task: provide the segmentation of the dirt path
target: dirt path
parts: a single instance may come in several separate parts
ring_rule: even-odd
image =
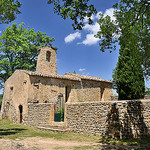
[[[50,138],[34,137],[31,138],[26,138],[21,140],[19,139],[14,140],[6,139],[0,139],[0,150],[150,150],[150,145],[144,146],[145,147],[135,146],[131,146],[119,145],[121,146],[105,144],[89,142],[68,141],[63,141]]]
[[[94,149],[94,148],[98,143],[85,142],[69,141],[59,141],[51,138],[47,138],[35,137],[33,138],[26,138],[22,140],[17,139],[17,140],[4,139],[0,139],[0,150],[59,150],[66,150],[83,149]]]

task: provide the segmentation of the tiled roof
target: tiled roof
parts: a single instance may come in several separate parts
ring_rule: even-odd
[[[20,70],[20,71],[25,73],[29,75],[35,76],[48,77],[62,79],[71,80],[78,81],[85,80],[98,81],[112,83],[114,82],[106,80],[96,77],[94,77],[82,75],[77,74],[67,73],[65,75],[61,75],[49,74],[44,74],[36,72],[28,71],[24,70]]]
[[[65,76],[71,77],[75,77],[86,80],[100,81],[106,82],[113,83],[112,81],[101,79],[102,78],[88,76],[76,74],[68,73],[66,73]]]
[[[81,81],[81,79],[77,77],[69,77],[62,75],[48,74],[44,74],[36,72],[28,71],[24,70],[20,70],[20,71],[25,73],[29,75],[35,76],[46,77],[56,78],[61,79],[73,80],[77,81]]]

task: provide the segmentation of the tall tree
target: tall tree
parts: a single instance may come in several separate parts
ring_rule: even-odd
[[[0,24],[6,23],[10,23],[12,21],[16,19],[16,15],[20,13],[19,8],[21,7],[21,3],[17,0],[0,0]]]
[[[15,23],[11,25],[13,26],[8,26],[3,32],[1,37],[0,38],[0,83],[2,88],[4,82],[6,81],[8,77],[12,75],[13,72],[17,69],[31,70],[35,70],[37,56],[38,54],[37,49],[41,47],[48,46],[52,47],[55,50],[57,50],[57,48],[52,46],[52,43],[55,39],[48,36],[46,36],[46,34],[39,31],[36,33],[33,28],[32,30],[29,26],[26,30],[24,22],[23,24],[22,22],[17,28],[17,24]]]
[[[100,13],[100,19],[98,22],[100,26],[100,29],[96,36],[101,39],[102,39],[99,45],[101,46],[101,50],[105,52],[105,49],[111,49],[109,50],[115,49],[115,43],[119,41],[120,49],[120,54],[116,69],[115,68],[114,78],[115,84],[119,95],[119,99],[133,99],[142,98],[144,94],[144,89],[145,91],[143,72],[148,78],[150,75],[150,38],[149,34],[150,20],[150,12],[149,10],[150,2],[146,0],[120,0],[119,5],[118,3],[114,6],[116,10],[114,12],[114,16],[117,17],[115,21],[108,16],[104,17],[104,15]]]
[[[115,10],[114,12],[114,16],[116,19],[115,21],[110,18],[109,16],[104,17],[104,15],[100,13],[100,18],[98,22],[100,26],[100,29],[96,36],[96,37],[101,39],[100,43],[99,43],[101,51],[105,51],[107,49],[111,50],[116,49],[115,44],[116,42],[120,42],[121,46],[121,41],[123,38],[126,39],[128,38],[128,34],[130,34],[131,28],[135,35],[136,36],[138,37],[136,42],[138,43],[139,49],[138,49],[141,53],[142,63],[144,70],[145,75],[150,76],[150,25],[150,1],[146,0],[120,0],[120,2],[115,4],[114,6]],[[129,40],[125,41],[123,42],[127,42]]]
[[[117,92],[118,92],[119,100],[127,100],[143,98],[144,96],[145,90],[144,77],[143,73],[143,69],[141,65],[141,58],[139,50],[139,45],[136,41],[138,40],[136,36],[130,31],[130,34],[126,35],[127,39],[120,37],[123,38],[120,42],[119,58],[118,61],[117,66],[115,69],[113,77],[115,86],[116,86]]]

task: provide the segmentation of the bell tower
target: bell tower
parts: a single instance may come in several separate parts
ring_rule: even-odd
[[[43,47],[38,50],[39,52],[37,63],[36,70],[37,73],[48,74],[55,74],[56,76],[57,72],[57,68],[56,57],[56,51],[51,48],[52,47],[46,46],[48,47]]]

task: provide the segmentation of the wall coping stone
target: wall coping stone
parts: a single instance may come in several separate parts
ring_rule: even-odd
[[[139,102],[137,101],[146,102],[150,102],[150,99],[139,99],[135,100],[124,100],[110,101],[100,101],[86,102],[69,102],[65,103],[68,105],[77,104],[91,104],[96,103],[94,104],[99,103],[121,103],[134,102]]]

